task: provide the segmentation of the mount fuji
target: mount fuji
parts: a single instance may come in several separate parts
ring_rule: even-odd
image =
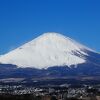
[[[58,33],[44,33],[44,34],[21,46],[1,56],[0,57],[0,78],[9,77],[55,77],[76,76],[100,76],[100,54],[89,48],[75,41],[68,37],[62,35]]]

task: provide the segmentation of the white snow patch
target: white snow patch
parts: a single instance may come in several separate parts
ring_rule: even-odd
[[[13,64],[23,68],[30,67],[37,68],[39,69],[46,68],[54,66],[58,66],[67,65],[67,66],[80,64],[85,62],[85,58],[84,57],[80,55],[80,56],[73,55],[72,52],[73,50],[74,52],[78,51],[83,55],[89,55],[83,51],[82,50],[86,49],[90,50],[88,48],[84,46],[69,38],[57,33],[46,33],[33,40],[14,50],[0,57],[0,63],[7,64]]]

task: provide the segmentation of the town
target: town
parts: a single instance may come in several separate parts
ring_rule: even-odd
[[[52,85],[42,86],[36,87],[32,86],[18,85],[0,85],[0,100],[100,100],[100,85],[86,85],[84,84],[79,86],[78,84],[78,86],[74,86],[70,84],[63,84],[61,85]]]

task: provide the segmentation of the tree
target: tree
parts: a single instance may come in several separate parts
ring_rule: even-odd
[[[56,100],[58,99],[54,96],[52,96],[50,100]]]

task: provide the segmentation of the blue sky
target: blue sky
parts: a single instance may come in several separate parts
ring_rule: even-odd
[[[100,50],[100,0],[0,0],[0,54],[3,54],[15,48],[40,35],[45,32],[58,32],[70,37],[77,41],[78,41],[87,46],[99,52]]]

